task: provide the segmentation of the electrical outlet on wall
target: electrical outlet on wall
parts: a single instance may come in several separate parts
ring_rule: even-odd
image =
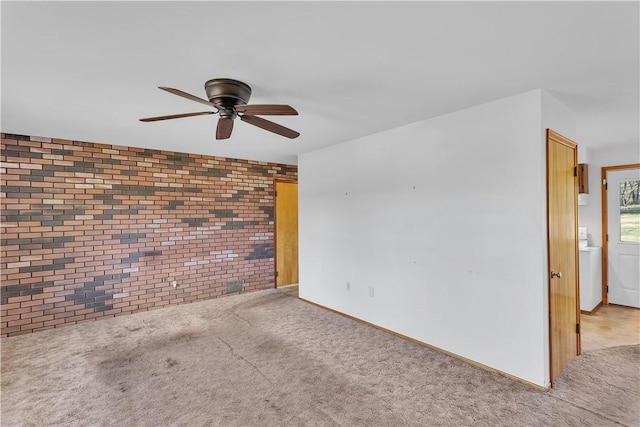
[[[374,293],[375,293],[374,287],[369,287],[369,295],[370,297],[374,297]]]
[[[346,282],[346,290],[349,291],[350,291],[351,286],[350,282]]]

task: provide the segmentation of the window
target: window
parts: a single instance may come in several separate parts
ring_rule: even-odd
[[[640,181],[637,180],[619,181],[620,224],[620,241],[627,243],[640,243]]]

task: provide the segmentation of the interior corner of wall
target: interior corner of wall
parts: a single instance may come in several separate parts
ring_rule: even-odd
[[[542,99],[544,100],[548,100],[550,99],[556,102],[560,102],[561,103],[551,90],[545,89],[541,88],[543,89],[540,89]]]
[[[544,113],[545,106],[552,105],[557,108],[559,107],[565,110],[565,112],[571,115],[574,121],[577,118],[576,113],[563,102],[560,97],[555,94],[551,91],[544,89],[541,90],[541,95],[543,111]]]
[[[546,91],[542,88],[535,88],[537,89],[533,89],[532,92],[536,93],[540,99],[542,98],[543,94]]]
[[[568,107],[557,95],[547,90],[542,90],[541,104],[542,116],[542,125],[543,129],[551,129],[570,139],[575,140],[577,139],[578,122],[576,113]]]

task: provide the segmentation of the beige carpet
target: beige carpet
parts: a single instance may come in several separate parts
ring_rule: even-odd
[[[1,426],[367,426],[640,426],[640,346],[619,347],[591,352],[579,357],[563,374],[552,392],[543,393],[306,303],[275,289],[81,324],[2,340]]]

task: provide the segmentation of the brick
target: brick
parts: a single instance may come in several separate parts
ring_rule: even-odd
[[[65,312],[65,307],[54,307],[56,308],[52,308],[44,309],[43,311],[45,315],[60,313]]]
[[[77,315],[75,316],[69,317],[65,319],[65,323],[82,321],[86,319],[85,315]]]
[[[20,315],[22,314],[31,312],[32,309],[29,307],[23,307],[19,308],[10,310],[7,310],[7,314],[10,315]],[[4,321],[8,321],[8,319],[5,319],[3,318]]]
[[[30,324],[24,325],[21,326],[21,330],[24,330],[33,331],[33,330],[38,328],[43,327],[44,323],[42,322],[34,322],[32,320]]]
[[[30,324],[32,323],[31,319],[20,319],[16,320],[10,321],[8,323],[8,327],[19,326]]]
[[[0,335],[6,336],[106,317],[111,317],[223,296],[227,281],[242,280],[245,290],[273,288],[273,257],[269,256],[273,243],[273,179],[296,181],[297,168],[292,166],[215,157],[37,137],[21,136],[19,140],[6,140],[5,146],[22,147],[3,159],[1,179],[9,197],[0,198],[0,209],[9,219],[2,228],[3,239],[13,241],[2,246],[0,265],[0,281],[11,286],[22,286],[34,295],[6,294],[8,300],[0,308],[4,317],[13,322],[24,320],[10,317],[26,314],[33,323],[14,326],[4,319]],[[181,288],[173,289],[166,282],[166,277],[175,277]],[[8,310],[28,310],[10,315]],[[45,281],[55,285],[38,288]],[[129,237],[111,238],[116,235]]]
[[[20,303],[10,303],[12,304],[6,303],[8,304],[4,304],[0,307],[2,308],[2,313],[4,313],[10,310],[20,308]]]
[[[55,319],[53,320],[45,321],[44,324],[45,327],[50,326],[60,325],[65,323],[64,320],[65,319]]]
[[[96,319],[100,317],[105,317],[104,312],[94,312],[86,315],[85,317],[87,320],[92,319]]]
[[[17,303],[31,300],[31,296],[26,295],[28,296],[23,296],[9,297],[8,300],[9,303]]]
[[[43,311],[33,311],[35,312],[26,313],[21,315],[21,319],[29,319],[37,317],[40,317],[44,315]]]

